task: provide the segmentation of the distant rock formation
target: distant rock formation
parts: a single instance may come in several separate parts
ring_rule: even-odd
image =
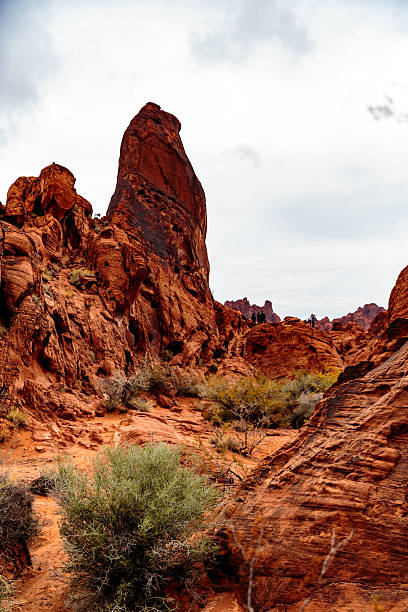
[[[358,308],[355,312],[346,315],[332,320],[332,321],[327,317],[317,321],[317,325],[324,331],[328,332],[334,323],[339,323],[343,326],[345,326],[349,323],[353,322],[357,324],[363,329],[368,330],[373,320],[379,313],[384,311],[385,309],[379,306],[374,303],[370,303]]]
[[[259,306],[255,304],[251,305],[246,296],[245,298],[234,301],[227,301],[223,304],[227,307],[240,312],[249,319],[251,319],[252,314],[264,313],[268,322],[275,323],[280,322],[280,318],[273,310],[272,304],[270,300],[265,300],[264,306]]]

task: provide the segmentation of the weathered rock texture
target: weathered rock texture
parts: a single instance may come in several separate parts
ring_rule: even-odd
[[[261,529],[263,533],[254,559],[253,606],[256,611],[298,610],[309,596],[305,611],[346,610],[356,612],[370,609],[373,594],[386,609],[406,611],[408,599],[407,571],[408,497],[407,492],[408,464],[408,374],[407,370],[408,348],[406,333],[408,318],[407,299],[408,274],[406,268],[401,274],[391,295],[387,326],[378,340],[372,356],[382,363],[364,376],[364,367],[360,376],[333,389],[301,431],[296,440],[262,462],[240,487],[226,512],[228,517],[222,534],[230,571],[236,572],[241,602],[247,599],[249,560],[253,557]],[[320,577],[324,561],[329,551],[333,532],[338,542],[352,534],[350,539],[330,560],[324,576]],[[391,346],[397,349],[390,354]]]
[[[41,413],[46,407],[57,415],[72,418],[83,409],[88,395],[99,394],[98,379],[118,371],[131,371],[144,354],[160,355],[164,350],[174,365],[194,365],[211,361],[215,355],[229,355],[235,328],[245,329],[244,322],[228,321],[220,315],[223,305],[215,307],[208,283],[209,267],[205,243],[206,209],[204,192],[185,153],[179,136],[180,122],[173,116],[149,102],[133,120],[124,134],[120,156],[117,186],[105,219],[92,219],[92,205],[76,193],[74,175],[57,163],[44,168],[39,177],[21,177],[10,187],[5,208],[1,209],[0,302],[0,390],[26,405],[35,413]],[[58,390],[63,384],[71,389],[74,396],[68,401]],[[216,323],[223,320],[221,334]]]
[[[331,368],[343,369],[343,361],[335,347],[330,336],[317,328],[313,329],[299,319],[292,317],[288,317],[280,324],[267,324],[254,326],[246,337],[245,356],[249,362],[256,366],[259,371],[272,378],[282,378],[297,370],[320,371]]]
[[[255,304],[251,305],[246,297],[235,301],[225,301],[224,306],[242,313],[247,318],[251,320],[252,314],[264,313],[266,317],[267,321],[274,323],[280,322],[280,318],[273,310],[272,304],[270,300],[265,300],[264,306],[259,306]]]

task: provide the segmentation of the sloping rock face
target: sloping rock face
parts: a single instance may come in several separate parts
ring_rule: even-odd
[[[333,388],[301,431],[296,440],[262,462],[240,487],[226,511],[226,521],[222,536],[230,571],[236,574],[241,602],[247,599],[250,560],[254,558],[253,566],[252,605],[258,611],[296,610],[315,611],[338,610],[361,611],[369,609],[374,595],[385,609],[406,610],[408,606],[408,587],[406,579],[408,568],[408,500],[406,483],[408,476],[408,374],[407,370],[408,346],[407,341],[390,356],[367,374]],[[391,294],[388,324],[382,335],[391,342],[405,338],[404,326],[407,313],[405,301],[407,273],[405,269]],[[336,543],[351,538],[326,561],[334,533]]]
[[[224,306],[242,313],[246,318],[251,319],[252,314],[264,313],[266,317],[267,321],[274,323],[280,322],[280,318],[273,310],[272,304],[270,300],[265,300],[264,306],[259,306],[255,304],[251,305],[246,297],[235,301],[225,301]]]
[[[0,392],[29,408],[35,414],[51,414],[72,418],[77,414],[89,412],[89,403],[95,395],[101,397],[98,380],[117,371],[130,372],[145,353],[157,356],[165,350],[172,364],[184,366],[211,361],[214,355],[230,352],[231,339],[239,325],[224,317],[221,334],[218,328],[214,303],[208,284],[209,267],[205,243],[206,213],[204,193],[185,153],[179,136],[180,124],[174,116],[149,102],[132,121],[123,138],[116,189],[106,218],[93,220],[91,204],[76,193],[74,175],[57,163],[44,168],[39,177],[20,177],[9,189],[6,205],[0,211]],[[71,390],[71,401],[59,391],[65,386]],[[232,312],[219,305],[216,311]]]

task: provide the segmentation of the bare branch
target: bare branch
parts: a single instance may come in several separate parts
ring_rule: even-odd
[[[352,538],[354,534],[354,528],[347,537],[340,541],[336,543],[336,538],[335,529],[333,529],[332,534],[331,543],[329,551],[326,557],[323,562],[321,571],[317,581],[318,585],[322,584],[324,578],[330,563],[334,558],[339,550],[345,546]],[[309,604],[316,590],[316,588],[311,595],[306,599],[301,608],[299,612],[303,612],[308,604]]]

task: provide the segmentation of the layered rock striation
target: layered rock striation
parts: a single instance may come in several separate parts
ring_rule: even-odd
[[[253,558],[252,607],[260,612],[286,610],[312,610],[319,612],[335,609],[359,611],[367,610],[376,601],[387,609],[406,610],[408,605],[407,569],[408,497],[406,483],[408,475],[408,377],[407,372],[408,346],[406,334],[408,320],[407,299],[407,268],[399,277],[391,295],[386,321],[379,324],[379,333],[371,347],[372,364],[367,369],[362,362],[356,365],[354,378],[333,388],[301,431],[297,439],[260,463],[256,470],[242,483],[225,512],[226,519],[220,537],[230,575],[235,575],[238,581],[238,592],[242,602],[247,602],[250,562]]]

